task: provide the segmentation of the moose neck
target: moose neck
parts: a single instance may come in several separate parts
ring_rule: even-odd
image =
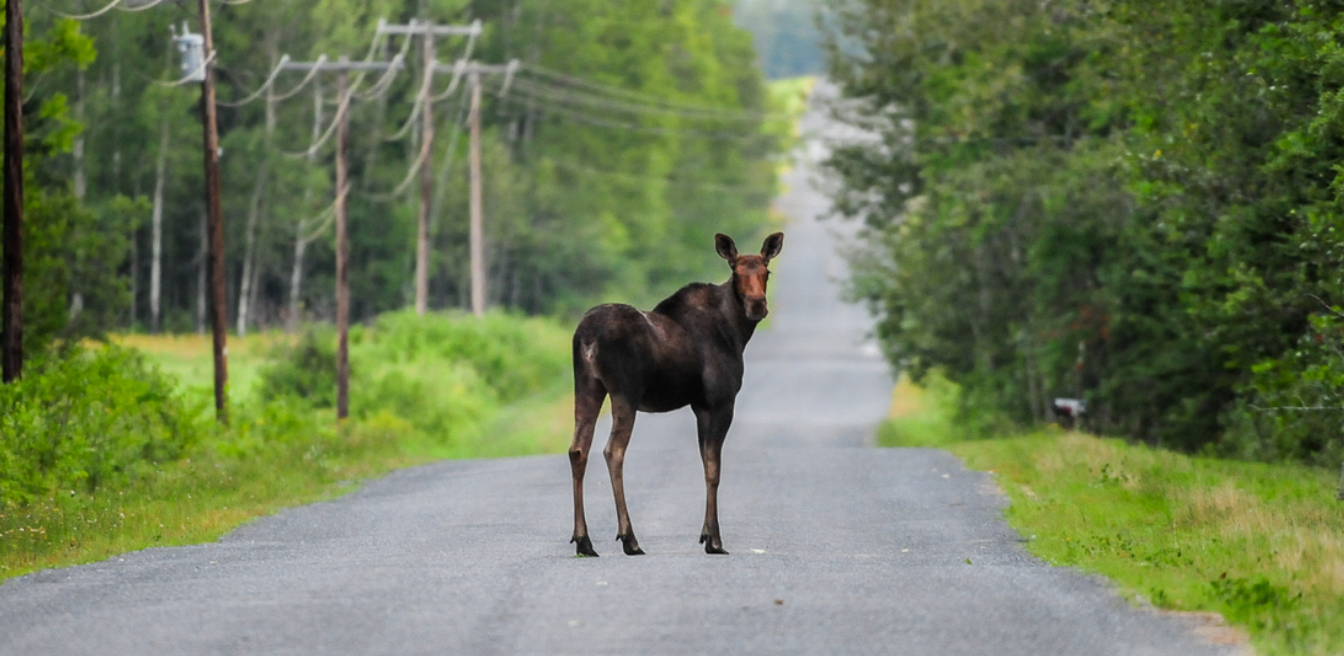
[[[735,339],[736,346],[739,353],[743,352],[746,345],[753,335],[759,320],[753,320],[747,317],[745,304],[738,292],[734,275],[730,279],[719,287],[722,291],[719,311],[725,320],[729,335]]]

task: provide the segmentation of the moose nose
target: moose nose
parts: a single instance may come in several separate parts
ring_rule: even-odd
[[[746,307],[748,318],[757,321],[764,319],[768,314],[768,309],[765,297],[747,298]]]

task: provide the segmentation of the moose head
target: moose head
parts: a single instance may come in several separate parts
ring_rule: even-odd
[[[778,255],[782,249],[783,233],[777,232],[765,238],[759,255],[739,255],[733,239],[723,234],[715,234],[716,249],[719,255],[727,261],[733,272],[732,287],[744,306],[747,318],[753,321],[763,320],[768,314],[766,292],[769,275],[768,265],[770,260]]]

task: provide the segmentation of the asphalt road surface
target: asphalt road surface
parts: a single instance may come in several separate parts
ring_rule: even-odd
[[[965,470],[956,458],[937,450],[872,448],[872,432],[889,406],[892,380],[876,349],[864,336],[871,323],[863,310],[837,301],[844,227],[816,220],[828,203],[807,181],[823,146],[805,149],[778,207],[792,217],[772,281],[772,321],[748,348],[747,378],[725,449],[720,511],[727,556],[708,556],[697,543],[705,494],[690,412],[639,416],[627,458],[626,485],[633,523],[648,556],[621,556],[608,478],[600,457],[589,468],[586,496],[590,529],[601,558],[574,558],[568,460],[562,455],[497,460],[445,462],[397,472],[336,501],[292,509],[241,528],[214,544],[145,550],[86,566],[40,572],[0,585],[0,655],[291,654],[1182,654],[1226,654],[1233,648],[1202,643],[1187,621],[1129,606],[1103,581],[1032,558],[1000,517],[1005,501],[988,475]],[[827,125],[814,113],[804,129],[819,134]],[[705,257],[716,257],[707,234]]]

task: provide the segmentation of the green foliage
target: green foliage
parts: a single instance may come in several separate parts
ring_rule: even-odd
[[[44,80],[85,69],[96,60],[93,42],[76,21],[60,20],[34,28],[25,24],[25,32],[39,33],[26,37],[24,67],[30,82],[24,89],[33,96],[25,102],[24,221],[25,249],[24,301],[24,357],[38,359],[55,340],[73,341],[98,335],[121,316],[127,297],[127,280],[120,274],[128,249],[127,231],[131,225],[110,217],[100,217],[82,207],[63,178],[55,173],[54,162],[67,155],[84,126],[72,115],[67,94],[46,84],[33,84],[31,79]]]
[[[820,3],[813,0],[734,0],[733,18],[738,25],[752,33],[754,46],[759,54],[760,66],[768,79],[777,79],[807,75],[817,75],[824,69],[825,61],[820,45],[821,35],[815,24]]]
[[[1110,576],[1130,596],[1143,598],[1164,609],[1219,612],[1230,623],[1247,629],[1257,654],[1334,654],[1344,647],[1344,582],[1338,570],[1344,526],[1333,496],[1336,477],[1331,471],[1286,464],[1244,463],[1184,456],[1168,451],[1056,431],[1026,436],[965,442],[951,448],[974,468],[996,471],[1000,485],[1012,499],[1007,518],[1023,535],[1032,537],[1027,547],[1053,564],[1078,567]]]
[[[1312,413],[1282,409],[1331,403],[1289,402],[1296,385],[1327,381],[1328,338],[1311,326],[1344,282],[1344,209],[1338,189],[1340,77],[1333,34],[1344,12],[1312,1],[1227,3],[1070,0],[1058,3],[900,0],[862,0],[838,12],[839,33],[830,44],[832,76],[844,85],[838,113],[879,137],[838,148],[829,163],[842,183],[837,205],[845,213],[866,220],[870,247],[859,259],[853,290],[881,315],[879,332],[893,361],[916,376],[936,366],[962,387],[969,417],[996,417],[989,426],[1048,420],[1048,400],[1056,395],[1087,398],[1094,428],[1159,444],[1263,457],[1338,458],[1341,441],[1338,404]]]
[[[246,330],[334,316],[334,245],[330,219],[333,202],[334,139],[302,156],[334,120],[334,76],[323,73],[301,92],[268,106],[265,95],[235,107],[265,82],[282,56],[309,62],[321,55],[387,59],[406,48],[407,68],[378,93],[374,74],[350,76],[359,93],[351,108],[349,220],[353,319],[358,323],[413,302],[419,187],[392,194],[420,159],[419,121],[410,121],[423,77],[419,41],[393,35],[373,48],[377,21],[483,22],[473,55],[484,63],[521,62],[602,86],[582,87],[597,104],[579,108],[536,95],[560,88],[523,68],[505,96],[497,76],[488,76],[481,121],[488,303],[529,313],[577,313],[600,300],[652,301],[691,280],[721,273],[708,253],[716,230],[749,240],[765,231],[777,157],[784,149],[784,122],[774,117],[747,33],[736,28],[724,0],[616,4],[583,0],[377,0],[323,0],[319,2],[263,2],[223,6],[214,14],[223,206],[228,217],[224,242],[231,318],[247,302]],[[163,280],[158,326],[192,329],[202,264],[200,130],[197,87],[156,85],[181,76],[166,24],[195,23],[193,10],[183,4],[148,12],[115,11],[77,25],[38,11],[28,18],[33,30],[52,33],[48,47],[34,41],[38,61],[76,62],[46,72],[37,88],[50,105],[33,131],[53,154],[41,167],[42,186],[56,189],[75,181],[95,219],[72,225],[50,243],[107,237],[104,259],[133,295],[100,296],[116,312],[86,314],[82,326],[150,326],[151,271],[158,256]],[[467,139],[464,128],[465,93],[436,100],[429,304],[437,308],[466,308],[469,298]],[[41,296],[68,309],[78,294],[91,310],[93,292],[82,287],[105,276],[66,275],[65,287]],[[439,62],[461,56],[465,39],[438,39]],[[283,71],[276,81],[277,96],[288,96],[303,76]],[[160,251],[155,255],[151,206],[161,210]],[[436,95],[449,84],[442,74],[433,81]]]
[[[1243,398],[1225,412],[1229,431],[1217,448],[1219,452],[1239,457],[1269,460],[1294,459],[1315,462],[1331,466],[1344,460],[1344,366],[1344,352],[1340,351],[1342,322],[1337,314],[1320,314],[1311,317],[1311,328],[1290,351],[1277,358],[1268,359],[1253,366],[1248,388]]]
[[[277,344],[268,364],[262,365],[258,378],[257,393],[259,397],[265,399],[286,397],[296,399],[317,408],[333,408],[336,402],[337,350],[335,329],[325,326],[311,326],[305,330],[294,344]]]
[[[314,329],[289,346],[274,350],[251,394],[235,394],[227,428],[212,422],[210,387],[180,384],[147,364],[137,352],[117,347],[55,353],[16,384],[0,386],[0,580],[43,566],[81,562],[152,545],[183,544],[213,539],[245,520],[291,504],[326,498],[359,479],[403,466],[446,457],[485,457],[557,452],[567,444],[571,406],[561,393],[566,376],[568,330],[552,321],[499,313],[480,320],[468,316],[398,313],[352,331],[352,417],[338,424],[334,416],[334,336],[329,329]],[[174,355],[178,369],[189,373],[203,368],[183,361],[187,350],[207,364],[210,354],[177,338],[139,336],[128,341]],[[276,336],[256,336],[232,344],[251,350]]]
[[[359,419],[371,419],[385,413],[444,444],[471,437],[502,406],[564,383],[568,363],[567,332],[551,320],[525,317],[498,311],[480,319],[462,314],[417,316],[412,310],[382,315],[374,325],[350,331],[351,378],[350,383],[351,415]],[[258,392],[262,399],[288,398],[312,408],[335,407],[336,355],[334,332],[324,327],[304,334],[294,345],[278,345],[271,363],[261,371]]]
[[[1258,654],[1335,654],[1344,646],[1344,569],[1344,519],[1334,498],[1335,470],[1290,463],[1251,463],[1199,457],[1056,429],[971,440],[968,432],[952,430],[957,389],[933,373],[928,387],[917,386],[902,378],[895,389],[891,419],[878,430],[881,446],[945,448],[965,460],[969,467],[994,473],[1000,488],[1012,499],[1006,518],[1028,540],[1026,548],[1051,563],[1101,573],[1117,582],[1126,595],[1172,611],[1216,611],[1230,622],[1247,629]]]
[[[22,505],[52,492],[61,494],[92,491],[102,486],[123,484],[165,462],[175,460],[203,438],[205,430],[196,410],[184,404],[171,380],[152,368],[136,352],[111,346],[48,361],[30,371],[18,382],[0,387],[0,506]]]

